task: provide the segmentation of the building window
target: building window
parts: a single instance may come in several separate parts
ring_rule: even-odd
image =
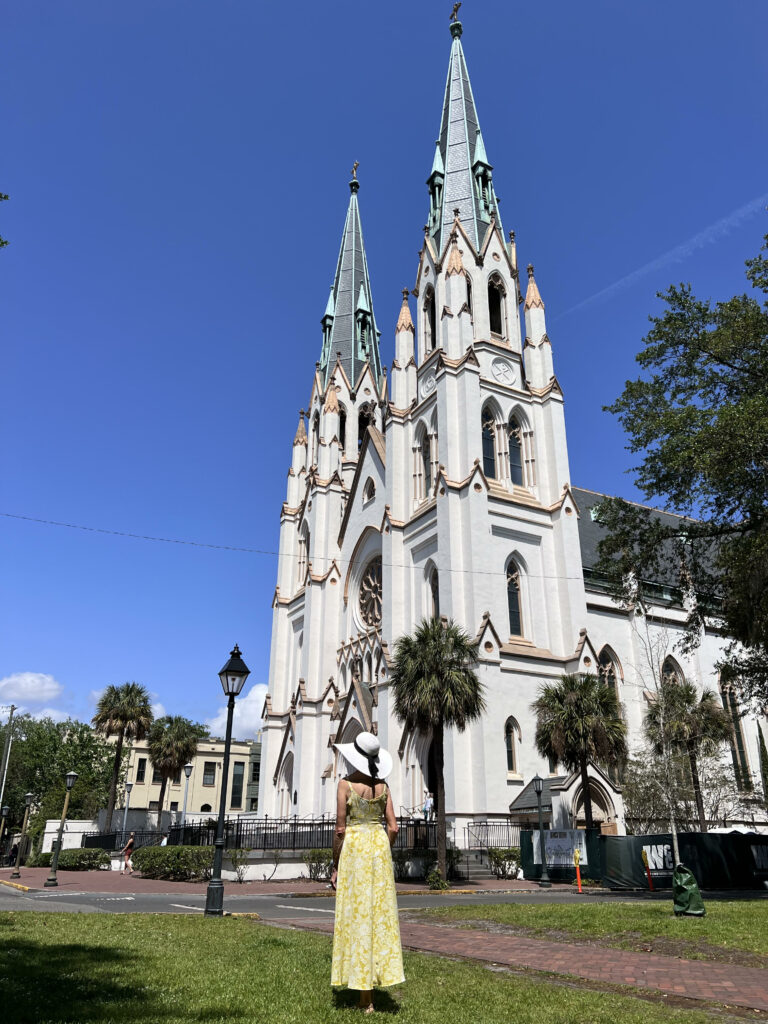
[[[233,766],[233,771],[230,806],[233,808],[238,808],[242,807],[243,788],[245,769],[245,762],[235,762]]]
[[[181,768],[173,774],[172,779],[172,785],[177,786],[181,784]]]
[[[514,562],[510,561],[507,568],[507,589],[510,635],[513,636],[522,636],[522,630],[520,592],[519,570]]]
[[[672,683],[678,685],[682,685],[685,681],[682,671],[675,661],[670,657],[666,657],[662,666],[662,681]]]
[[[495,425],[495,421],[489,409],[485,409],[482,414],[481,427],[482,425],[482,441],[483,471],[486,477],[490,479],[496,479]]]
[[[749,791],[753,788],[747,753],[741,723],[742,716],[739,710],[737,699],[732,688],[728,685],[721,686],[721,698],[724,709],[728,714],[732,724],[732,734],[730,745],[735,777],[739,788],[745,791]]]
[[[152,780],[152,784],[162,784],[162,775],[160,771],[157,767],[153,766]]]
[[[425,500],[429,497],[432,486],[432,472],[430,436],[425,431],[422,437],[420,448],[420,455],[422,464],[423,484],[423,492],[422,496]]]
[[[200,810],[201,813],[207,813],[211,812],[212,809],[210,804],[204,803],[206,804],[201,805]]]
[[[157,800],[149,801],[148,810],[156,812],[159,810],[159,803]]]
[[[173,813],[178,811],[178,801],[172,801],[170,805],[170,809]]]
[[[251,764],[251,783],[258,783],[260,778],[260,761],[253,761]]]
[[[251,812],[256,812],[258,809],[258,798],[252,797],[250,800],[250,806],[249,808]]]
[[[436,346],[436,322],[435,299],[434,292],[430,288],[426,295],[424,307],[425,353],[431,352]]]
[[[216,763],[212,761],[204,761],[203,780],[202,784],[205,786],[211,786],[215,785]]]
[[[517,773],[518,769],[517,764],[516,740],[519,736],[519,726],[517,722],[513,717],[509,717],[505,724],[505,743],[508,773]]]
[[[144,783],[145,779],[147,759],[143,757],[138,759],[135,782],[138,784]]]
[[[603,647],[598,657],[598,676],[603,683],[613,689],[618,699],[620,695],[619,682],[619,677],[620,673],[617,669],[616,663],[608,647]]]
[[[466,282],[467,296],[467,307],[470,317],[472,314],[472,287],[471,280],[467,274],[465,277]]]
[[[304,586],[309,557],[310,534],[305,525],[300,535],[298,547],[298,587]]]
[[[366,403],[361,409],[358,418],[358,450],[361,448],[365,435],[369,426],[373,424],[374,420],[373,414],[369,406]]]
[[[346,438],[346,420],[347,418],[345,409],[340,406],[339,415],[339,442],[342,452],[345,448]]]
[[[363,503],[366,504],[372,500],[375,496],[376,491],[374,482],[370,477],[365,486],[363,494]]]
[[[522,433],[519,425],[516,419],[512,418],[509,423],[508,432],[510,475],[511,482],[516,485],[523,486],[524,482],[522,448]]]
[[[359,602],[361,615],[365,624],[370,627],[378,627],[381,623],[382,597],[382,560],[380,555],[370,561],[366,568],[361,581]]]
[[[490,328],[491,334],[500,338],[504,338],[504,292],[500,281],[496,278],[490,278],[488,285],[488,299]]]
[[[439,579],[437,569],[433,568],[430,574],[429,579],[431,602],[431,613],[433,618],[438,618],[440,614],[439,601]]]

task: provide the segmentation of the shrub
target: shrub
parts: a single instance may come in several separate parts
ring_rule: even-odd
[[[408,872],[411,856],[408,850],[400,849],[392,849],[392,856],[394,875],[396,881],[405,881],[408,877]]]
[[[208,879],[211,873],[214,853],[213,847],[187,846],[145,846],[134,851],[132,858],[134,869],[140,871],[144,877],[172,880]]]
[[[65,870],[82,871],[109,868],[111,863],[110,857],[106,850],[94,848],[84,849],[66,849],[61,851],[58,862],[58,868]]]
[[[51,852],[44,853],[40,852],[33,852],[28,858],[26,862],[26,867],[38,867],[49,868],[51,865],[51,860],[52,856]]]
[[[242,884],[245,880],[245,873],[247,868],[248,856],[251,851],[250,849],[234,848],[225,851],[230,860],[237,879],[238,883]]]
[[[447,877],[454,880],[460,877],[459,867],[462,859],[462,851],[454,847],[448,847],[446,851],[446,859]]]
[[[430,890],[436,890],[441,891],[449,889],[450,887],[448,882],[442,879],[437,869],[435,868],[428,873],[426,880],[428,886]]]
[[[310,849],[302,855],[304,862],[307,866],[309,878],[315,881],[329,879],[333,868],[333,859],[332,850],[328,849]]]
[[[496,878],[509,879],[517,878],[517,874],[521,861],[520,847],[512,847],[508,848],[488,848],[490,866]]]

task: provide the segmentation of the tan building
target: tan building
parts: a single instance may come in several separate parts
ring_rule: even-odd
[[[199,743],[190,777],[187,801],[187,817],[198,818],[201,814],[218,814],[223,768],[224,740],[207,737]],[[261,745],[260,741],[240,741],[232,740],[226,810],[228,814],[255,813],[258,808],[258,791]],[[162,779],[153,767],[145,740],[133,743],[130,751],[127,780],[134,782],[130,798],[131,811],[157,812]],[[166,790],[164,809],[179,817],[184,805],[185,775],[182,770],[177,777],[171,779]]]

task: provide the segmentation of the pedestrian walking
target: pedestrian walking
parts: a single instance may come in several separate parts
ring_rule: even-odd
[[[396,892],[391,852],[398,830],[391,794],[384,780],[392,771],[392,758],[372,733],[361,732],[352,743],[334,745],[346,762],[351,772],[338,784],[336,831],[334,845],[334,868],[330,882],[337,890],[332,961],[332,986],[345,986],[360,993],[359,1007],[367,1013],[373,1012],[373,988],[398,984],[404,981]]]
[[[127,843],[121,851],[121,855],[124,859],[121,874],[125,872],[127,868],[132,876],[132,855],[135,845],[135,833],[131,832]]]

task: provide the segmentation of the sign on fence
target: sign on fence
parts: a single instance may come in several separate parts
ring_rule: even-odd
[[[549,867],[574,867],[574,852],[579,851],[580,864],[585,867],[588,863],[586,840],[586,834],[584,830],[544,831],[546,854],[546,862]],[[540,835],[538,831],[534,831],[532,836],[533,846],[534,864],[541,864]]]

